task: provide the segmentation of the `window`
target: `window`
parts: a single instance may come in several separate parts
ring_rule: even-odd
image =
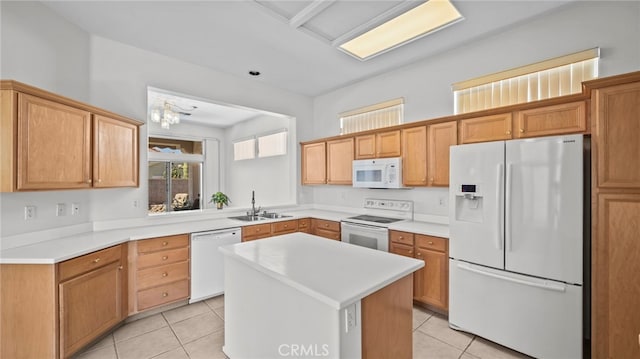
[[[234,154],[234,161],[256,158],[256,151],[258,158],[262,158],[287,154],[287,132],[286,129],[272,133],[262,134],[246,139],[237,140],[233,142]]]
[[[234,161],[242,160],[251,159],[255,158],[255,145],[256,141],[254,137],[249,139],[235,141],[233,144],[234,150]]]
[[[161,213],[177,211],[199,210],[201,207],[202,177],[204,157],[202,141],[149,137],[149,159],[148,163],[149,177],[149,196],[148,200],[149,206],[149,213]]]
[[[541,100],[578,93],[582,92],[582,82],[590,80],[598,77],[599,47],[513,69],[453,84],[454,96],[454,113],[458,114]]]
[[[397,125],[403,123],[403,112],[404,100],[401,98],[373,105],[339,114],[340,120],[341,134],[346,134]]]

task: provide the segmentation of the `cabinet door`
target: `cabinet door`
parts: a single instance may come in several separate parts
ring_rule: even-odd
[[[369,134],[371,135],[355,136],[355,159],[370,159],[376,157],[376,134]]]
[[[302,184],[322,184],[326,183],[326,142],[319,142],[321,143],[306,144],[302,146]]]
[[[64,358],[68,357],[109,329],[125,318],[125,312],[123,307],[124,299],[124,292],[123,288],[124,274],[120,262],[115,262],[62,283],[59,286],[60,320],[60,357]]]
[[[545,107],[515,112],[515,121],[517,125],[517,129],[514,137],[519,138],[535,137],[560,134],[585,132],[587,131],[586,116],[586,106],[584,101]]]
[[[448,273],[447,275],[448,259],[446,253],[428,250],[422,248],[416,247],[416,258],[424,260],[425,266],[415,273],[414,292],[414,299],[427,304],[432,305],[443,310],[448,310]]]
[[[17,190],[52,189],[91,188],[91,118],[89,112],[81,110],[26,94],[19,94],[17,166]]]
[[[394,131],[382,132],[376,134],[376,158],[395,157],[399,157],[401,154],[401,130],[396,130]]]
[[[460,135],[460,139],[459,143],[463,144],[468,143],[482,142],[512,139],[512,115],[509,113],[496,115],[486,116],[475,118],[460,120],[459,125]]]
[[[354,138],[347,138],[345,139],[327,141],[327,184],[333,184],[352,185],[352,164],[354,157]]]
[[[597,224],[594,223],[594,236],[592,252],[592,284],[592,352],[594,358],[640,358],[640,310],[638,310],[640,294],[640,259],[640,194],[600,194],[597,198]]]
[[[138,187],[138,127],[132,124],[102,116],[94,115],[94,140],[93,163],[93,183],[94,187]]]
[[[457,124],[455,121],[447,122],[428,126],[428,137],[427,141],[428,145],[428,159],[427,161],[428,167],[429,186],[449,186],[449,168],[450,146],[457,144]]]
[[[419,127],[404,129],[402,131],[402,135],[403,181],[404,186],[427,186],[427,133],[426,126],[419,126]]]
[[[611,188],[640,188],[640,167],[638,163],[640,156],[640,142],[638,136],[640,132],[640,83],[633,83],[593,90],[593,113],[595,117],[595,127],[592,133],[595,139],[597,158],[596,169],[597,173],[598,187]]]

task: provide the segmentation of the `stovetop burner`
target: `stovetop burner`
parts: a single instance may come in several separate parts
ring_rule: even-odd
[[[351,217],[347,218],[349,219],[372,222],[384,224],[394,223],[395,222],[401,221],[404,219],[394,218],[382,217],[378,216],[366,215],[360,215],[358,216]]]

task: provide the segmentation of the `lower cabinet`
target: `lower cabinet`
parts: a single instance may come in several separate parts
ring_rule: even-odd
[[[246,226],[242,227],[242,242],[247,241],[265,238],[273,236],[297,232],[312,233],[312,220],[309,218],[301,218],[303,219],[290,220]]]
[[[340,241],[341,237],[340,222],[319,219],[311,218],[311,234],[323,237],[334,240]]]
[[[145,310],[186,299],[189,297],[189,283],[190,275],[189,234],[167,236],[129,242],[130,259],[129,292],[129,314],[135,314]]]
[[[414,300],[444,311],[448,311],[448,240],[444,238],[391,230],[389,236],[390,236],[389,251],[392,253],[424,260],[425,266],[414,274]]]

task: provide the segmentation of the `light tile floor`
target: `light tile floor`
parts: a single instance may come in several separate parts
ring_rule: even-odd
[[[224,339],[224,297],[220,296],[203,301],[173,309],[125,324],[100,341],[76,356],[75,359],[186,359],[191,358],[222,359],[227,358],[222,351]],[[413,307],[413,358],[418,359],[428,358],[441,359],[498,359],[529,358],[524,355],[478,337],[450,329],[446,318],[440,315],[420,307]]]

